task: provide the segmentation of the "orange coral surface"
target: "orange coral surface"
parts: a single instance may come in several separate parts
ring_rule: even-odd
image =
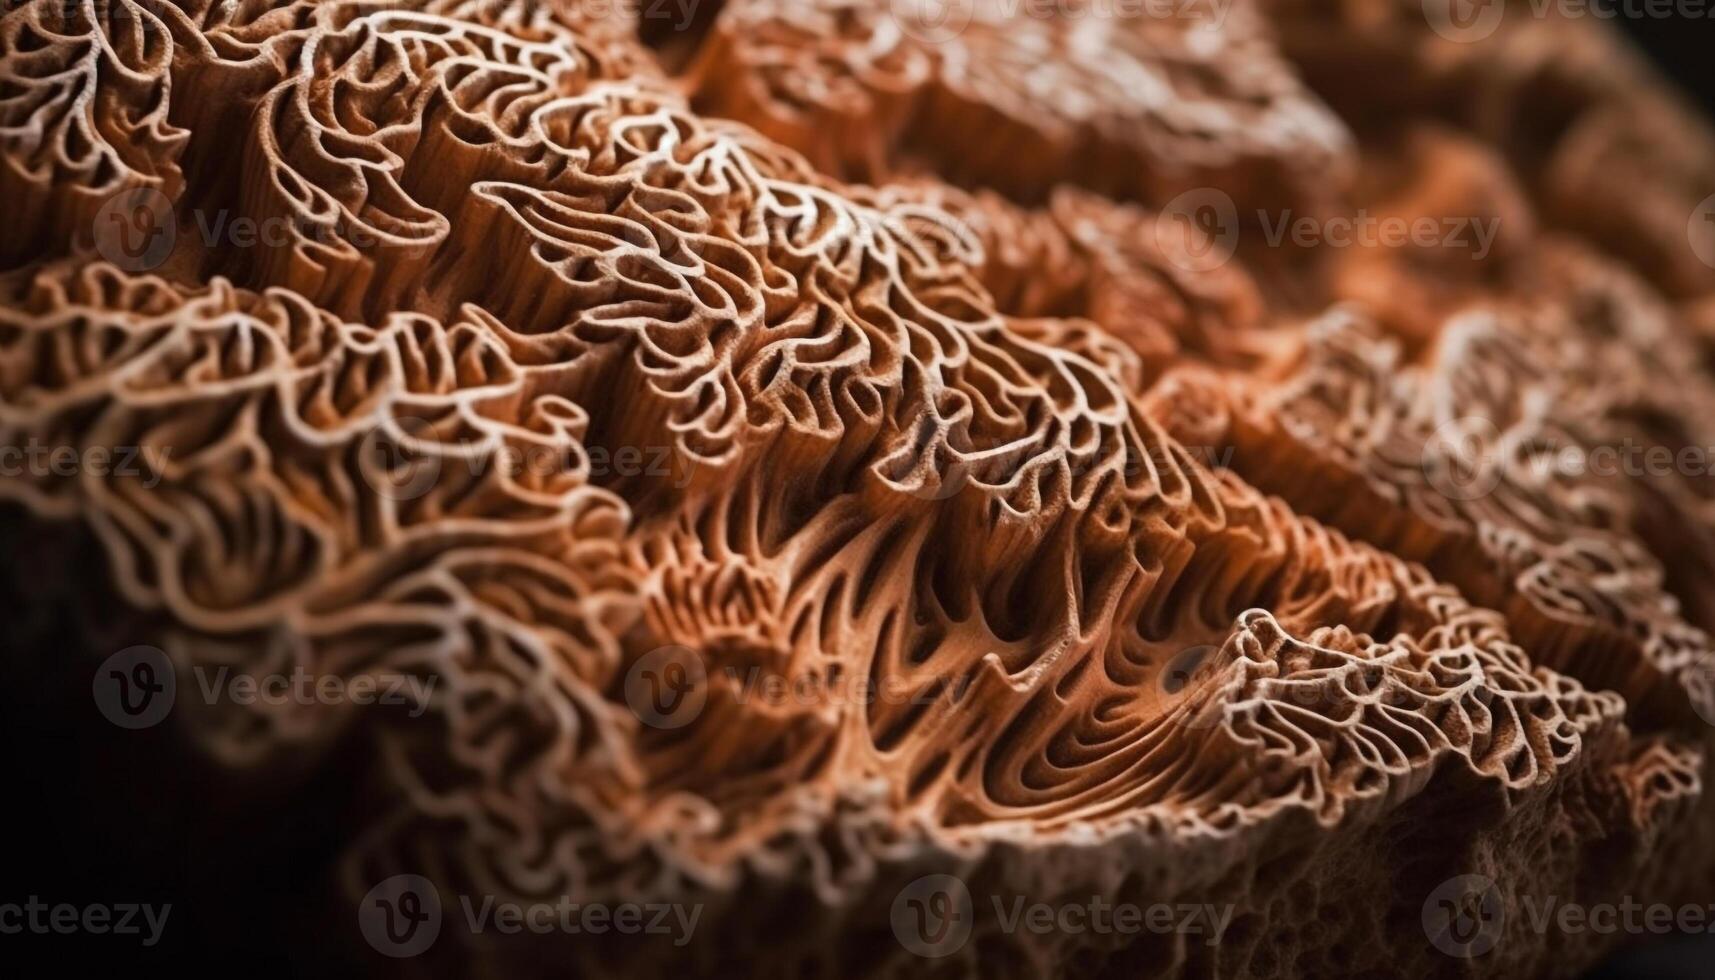
[[[179,679],[173,722],[190,752],[247,786],[344,766],[364,788],[332,882],[328,932],[384,967],[451,975],[586,977],[741,967],[750,975],[1233,977],[1573,974],[1625,937],[1535,930],[1525,914],[1482,917],[1475,940],[1435,904],[1450,882],[1581,903],[1710,900],[1715,815],[1705,794],[1715,712],[1715,220],[1715,136],[1597,23],[1515,16],[1475,43],[1445,36],[1417,2],[1184,2],[1165,18],[1087,3],[917,2],[752,0],[683,5],[591,0],[28,0],[0,23],[0,444],[65,448],[86,465],[9,471],[0,492],[34,524],[76,524],[98,541],[104,579]],[[684,935],[465,928],[467,900],[694,909]],[[398,683],[394,699],[198,697],[194,680],[218,671]],[[1000,911],[1107,902],[1192,909],[1174,929],[1024,928]],[[420,949],[369,928],[415,888],[446,920]],[[131,449],[135,467],[87,465]]]

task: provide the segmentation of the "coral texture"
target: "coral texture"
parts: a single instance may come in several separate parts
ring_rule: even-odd
[[[1511,915],[1489,949],[1450,954],[1419,921],[1437,884],[1459,873],[1574,902],[1709,900],[1715,815],[1706,795],[1715,708],[1715,493],[1707,473],[1571,466],[1611,451],[1715,448],[1715,278],[1686,229],[1715,180],[1715,137],[1596,23],[1519,17],[1470,45],[1438,36],[1415,2],[1243,1],[1163,19],[1077,5],[957,4],[951,25],[880,0],[728,0],[668,26],[651,0],[26,0],[0,23],[0,445],[66,447],[84,462],[133,448],[141,467],[32,467],[0,478],[0,496],[35,525],[78,526],[99,542],[101,575],[181,678],[173,728],[243,796],[274,780],[264,819],[290,820],[292,788],[334,769],[358,787],[330,890],[327,935],[369,957],[359,930],[365,896],[400,873],[431,881],[448,919],[432,949],[381,965],[445,975],[599,976],[741,967],[751,975],[1234,976],[1573,974],[1624,937],[1543,933]],[[457,895],[512,902],[675,903],[701,915],[690,939],[464,930]],[[1230,913],[1200,932],[1005,929],[988,897],[1059,903],[1194,903]],[[191,678],[215,671],[421,680],[405,703],[197,698]],[[977,896],[958,942],[920,948],[900,937],[899,902],[936,874]],[[1464,226],[1461,242],[1269,240],[1271,226],[1300,219]],[[79,651],[67,669],[93,671],[104,650]]]

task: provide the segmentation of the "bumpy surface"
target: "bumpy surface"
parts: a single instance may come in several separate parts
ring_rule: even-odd
[[[105,576],[179,668],[433,678],[420,705],[274,704],[181,698],[174,724],[218,766],[290,785],[338,759],[362,786],[327,933],[361,948],[354,907],[389,875],[423,874],[442,892],[517,901],[696,903],[704,912],[691,943],[445,930],[432,952],[391,965],[453,974],[619,976],[668,965],[772,975],[1275,976],[1575,973],[1616,938],[1542,935],[1517,918],[1482,956],[1448,956],[1419,924],[1426,895],[1461,872],[1574,902],[1707,899],[1714,818],[1704,790],[1715,710],[1715,495],[1706,473],[1605,473],[1563,464],[1606,447],[1715,448],[1715,278],[1686,229],[1715,180],[1715,140],[1594,24],[1516,17],[1481,44],[1447,41],[1413,4],[1274,1],[1161,20],[978,2],[960,31],[873,0],[730,0],[663,28],[648,3],[32,0],[0,20],[0,442],[143,450],[148,472],[25,470],[0,485],[34,522],[86,526],[102,546]],[[980,915],[968,940],[933,958],[896,941],[895,896],[925,874],[955,874],[978,898],[1230,905],[1219,936],[1008,930]],[[1358,215],[1496,222],[1493,248],[1265,243],[1258,211],[1327,220]],[[1214,188],[1241,226],[1232,259],[1210,264],[1206,231],[1159,211]],[[661,676],[696,710],[668,718],[637,709]]]

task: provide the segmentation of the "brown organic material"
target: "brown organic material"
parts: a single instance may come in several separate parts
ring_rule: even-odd
[[[141,450],[142,471],[47,467],[0,478],[30,524],[86,527],[106,560],[100,575],[187,679],[198,669],[433,680],[420,703],[273,703],[180,697],[176,725],[244,792],[347,766],[355,792],[326,928],[365,955],[356,908],[377,882],[405,872],[435,883],[450,923],[412,969],[509,977],[742,967],[753,975],[1286,976],[1574,973],[1614,944],[1610,934],[1542,935],[1519,918],[1474,959],[1437,949],[1419,919],[1435,886],[1461,872],[1571,902],[1707,900],[1714,815],[1704,791],[1715,710],[1715,491],[1704,473],[1569,472],[1560,462],[1611,447],[1715,448],[1715,278],[1681,234],[1715,172],[1709,134],[1637,67],[1577,85],[1540,36],[1606,44],[1592,23],[1523,22],[1452,60],[1422,23],[1328,20],[1341,53],[1310,37],[1315,4],[1236,3],[1221,24],[1014,15],[988,2],[956,37],[917,36],[880,0],[731,0],[665,41],[637,7],[570,0],[237,3],[33,0],[0,20],[0,194],[13,212],[0,254],[0,445]],[[677,902],[701,910],[690,942],[461,930],[455,894],[522,902]],[[1063,901],[1228,907],[1217,935],[1005,930],[986,909],[990,894]],[[1496,223],[1492,248],[1266,243],[1264,225],[1284,215]],[[981,905],[970,937],[930,958],[896,938],[901,890],[932,874],[957,875]],[[1229,197],[1242,227],[1231,260],[1207,264],[1204,232],[1170,215],[1175,197],[1212,188]],[[1557,94],[1553,132],[1495,125],[1537,86]],[[1637,207],[1582,204],[1616,171],[1645,189]],[[1416,79],[1410,91],[1361,81],[1379,50]],[[646,710],[669,675],[689,713]]]

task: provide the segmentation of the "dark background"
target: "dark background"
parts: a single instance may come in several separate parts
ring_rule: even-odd
[[[1679,18],[1615,18],[1611,22],[1619,25],[1655,63],[1659,69],[1708,115],[1715,118],[1715,17],[1698,20]],[[1706,935],[1661,943],[1620,954],[1589,976],[1588,980],[1620,980],[1624,978],[1662,978],[1666,980],[1699,980],[1715,976],[1715,936]]]
[[[1715,116],[1715,17],[1696,20],[1677,18],[1652,19],[1616,17],[1610,22],[1618,25],[1647,53],[1657,66],[1709,115]],[[1710,971],[1715,974],[1715,964]]]

